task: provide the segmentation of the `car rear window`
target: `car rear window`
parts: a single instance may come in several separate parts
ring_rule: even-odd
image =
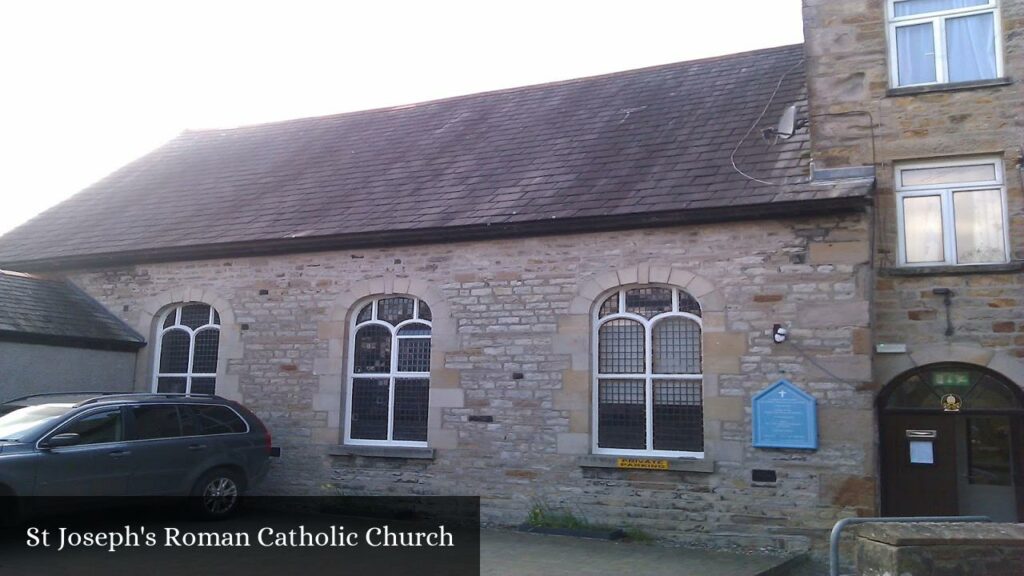
[[[131,407],[134,423],[134,432],[133,439],[142,440],[178,437],[182,435],[182,428],[176,405],[159,405],[140,405]]]
[[[248,428],[246,424],[235,411],[225,406],[217,405],[191,405],[186,408],[191,409],[201,434],[208,435],[246,432]]]

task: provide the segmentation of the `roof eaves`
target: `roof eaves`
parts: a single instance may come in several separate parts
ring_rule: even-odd
[[[586,217],[523,221],[483,222],[459,226],[439,226],[381,232],[377,231],[315,236],[303,236],[191,246],[190,245],[41,259],[2,263],[22,270],[43,271],[85,269],[160,262],[262,256],[376,247],[463,242],[504,238],[595,232],[636,228],[647,228],[744,220],[754,220],[857,211],[870,205],[874,181],[870,180],[841,195],[823,195],[811,199],[785,200],[700,208]]]

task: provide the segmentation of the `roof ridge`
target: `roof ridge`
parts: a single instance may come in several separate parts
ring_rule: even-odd
[[[578,77],[496,89],[386,106],[321,115],[300,117],[219,128],[185,129],[174,140],[184,136],[212,134],[247,130],[303,122],[331,119],[392,111],[398,111],[474,98],[516,93],[531,90],[559,86],[566,86],[613,77],[647,73],[663,69],[670,69],[676,67],[736,59],[774,51],[784,51],[803,46],[803,43],[797,43],[687,60],[652,65]]]

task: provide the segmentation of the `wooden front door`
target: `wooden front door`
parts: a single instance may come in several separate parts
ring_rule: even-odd
[[[886,516],[945,516],[958,514],[957,462],[957,448],[955,420],[953,416],[941,414],[886,414],[881,417],[882,438],[881,447],[884,484],[883,497],[883,508]]]

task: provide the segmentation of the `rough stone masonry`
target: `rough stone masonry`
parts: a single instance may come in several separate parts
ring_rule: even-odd
[[[241,400],[267,422],[284,453],[262,491],[283,494],[483,495],[483,519],[494,524],[518,524],[537,505],[566,510],[593,522],[632,527],[685,542],[803,548],[811,537],[823,544],[825,531],[840,517],[875,510],[870,342],[868,216],[860,212],[836,216],[333,252],[144,265],[77,271],[71,280],[151,339],[161,310],[180,301],[204,301],[216,307],[223,319],[217,393]],[[702,304],[705,460],[674,462],[672,470],[620,470],[601,458],[580,459],[590,453],[592,309],[605,292],[623,285],[671,284],[687,290]],[[409,294],[425,300],[434,311],[428,441],[434,456],[411,458],[401,454],[352,455],[340,450],[348,327],[353,312],[366,297],[388,293]],[[751,443],[750,398],[780,378],[788,378],[819,401],[820,449],[815,451],[753,449]],[[776,322],[788,326],[792,339],[830,373],[815,367],[788,344],[774,344],[770,331]],[[142,351],[136,389],[151,390],[152,350]],[[753,468],[777,470],[777,482],[754,483],[750,473]],[[469,421],[473,415],[493,416],[493,422]]]

